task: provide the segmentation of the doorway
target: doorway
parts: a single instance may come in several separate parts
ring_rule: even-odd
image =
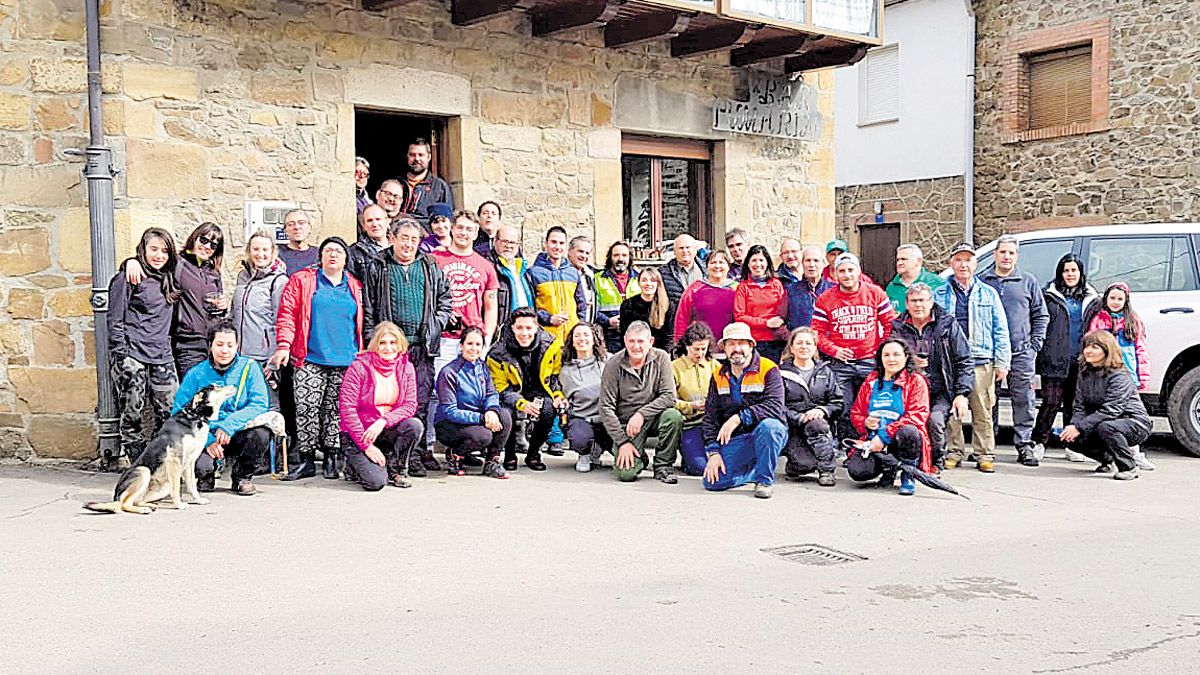
[[[449,157],[444,148],[445,138],[445,118],[423,116],[360,108],[355,108],[355,155],[366,159],[370,165],[370,175],[367,186],[368,195],[374,200],[375,194],[383,180],[394,179],[403,180],[407,172],[407,153],[409,144],[420,137],[429,141],[432,155],[430,169],[433,173],[444,178],[446,174],[445,160]]]
[[[882,224],[860,226],[860,245],[862,270],[883,287],[895,276],[895,252],[900,243],[900,223],[884,223]]]

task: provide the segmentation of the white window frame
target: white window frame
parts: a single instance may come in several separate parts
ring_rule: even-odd
[[[900,109],[900,78],[901,66],[899,44],[894,43],[870,50],[858,65],[859,101],[859,113],[858,126],[862,127],[898,121]],[[872,99],[871,65],[885,58],[894,58],[894,76],[890,83],[894,90],[894,104],[892,108],[872,116],[870,103]]]

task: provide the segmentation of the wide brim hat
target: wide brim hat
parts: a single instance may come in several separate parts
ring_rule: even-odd
[[[741,322],[735,322],[727,325],[724,329],[720,340],[718,343],[718,348],[723,348],[724,344],[727,340],[742,340],[749,341],[752,346],[756,346],[756,341],[752,336],[750,327],[746,324]]]

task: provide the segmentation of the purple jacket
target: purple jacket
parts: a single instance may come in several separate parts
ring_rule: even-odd
[[[368,447],[363,438],[366,428],[382,417],[375,404],[375,364],[384,363],[380,357],[372,352],[366,352],[358,355],[352,364],[345,371],[339,395],[340,430],[349,435],[359,449],[364,450]],[[384,417],[389,428],[407,419],[414,417],[417,407],[415,371],[406,354],[402,355],[392,362],[399,392],[396,404]]]

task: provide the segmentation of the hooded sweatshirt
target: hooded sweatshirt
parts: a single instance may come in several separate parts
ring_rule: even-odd
[[[269,358],[277,349],[275,323],[284,287],[287,281],[286,265],[278,259],[265,269],[257,269],[244,264],[236,282],[231,306],[232,318],[238,332],[239,353],[260,361]]]

